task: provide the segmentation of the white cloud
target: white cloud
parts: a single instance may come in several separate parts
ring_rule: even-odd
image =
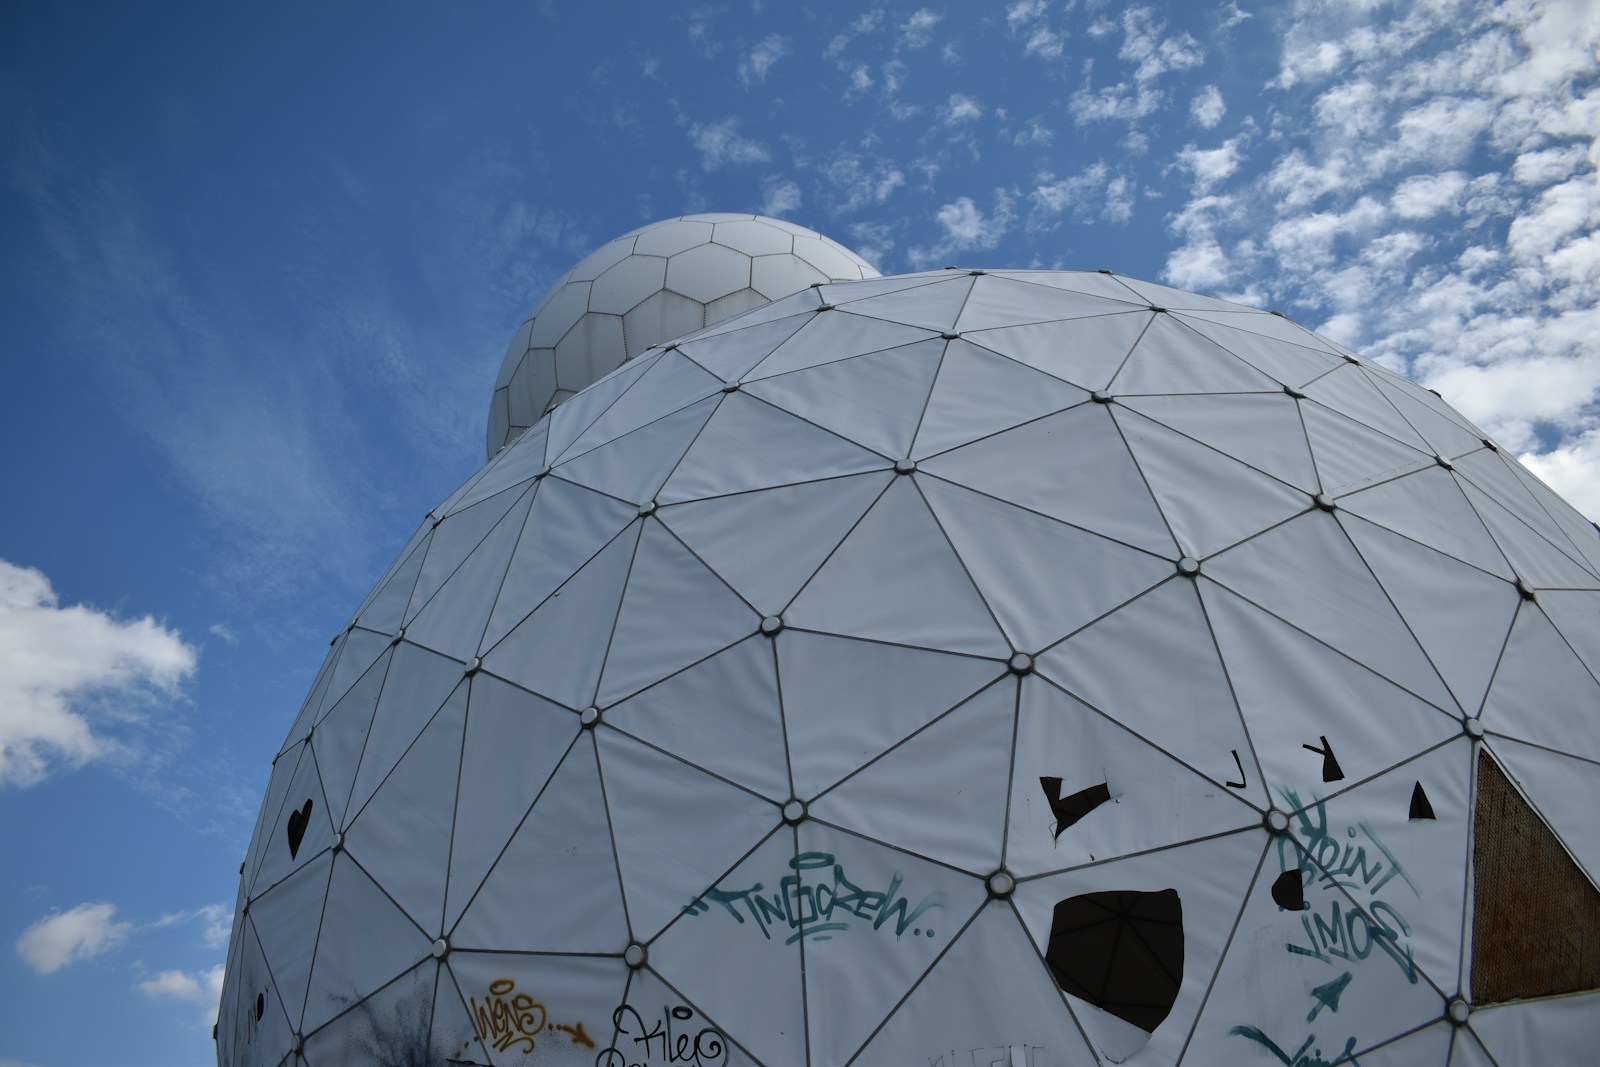
[[[771,158],[768,150],[760,143],[738,135],[738,120],[732,116],[707,124],[693,123],[689,132],[691,142],[701,154],[703,168],[708,171],[716,170],[725,165],[765,162]]]
[[[783,217],[799,209],[802,202],[801,190],[794,181],[787,179],[768,179],[765,184],[760,214],[776,217]]]
[[[1467,175],[1459,171],[1450,171],[1440,174],[1418,175],[1402,181],[1396,188],[1391,198],[1391,205],[1399,218],[1411,220],[1427,219],[1442,213],[1457,213],[1461,210],[1460,199],[1468,181]]]
[[[1185,32],[1165,37],[1166,24],[1157,18],[1149,8],[1133,7],[1123,12],[1122,23],[1125,36],[1119,57],[1137,63],[1134,73],[1135,81],[1144,84],[1169,71],[1182,71],[1198,67],[1204,61],[1204,53],[1193,36]]]
[[[1208,84],[1201,89],[1191,102],[1190,109],[1191,115],[1196,123],[1206,129],[1213,129],[1219,124],[1226,112],[1226,106],[1220,90],[1217,86]]]
[[[1132,214],[1134,185],[1126,175],[1113,175],[1104,161],[1097,161],[1077,173],[1064,178],[1058,178],[1050,172],[1040,173],[1029,195],[1030,206],[1029,228],[1033,230],[1054,228],[1058,216],[1068,215],[1079,221],[1090,221],[1097,218],[1119,223],[1127,222]]]
[[[1024,47],[1025,54],[1036,56],[1046,59],[1057,59],[1064,53],[1065,39],[1061,33],[1047,26],[1038,26],[1032,30]]]
[[[47,577],[39,571],[0,560],[0,785],[32,785],[47,776],[56,760],[75,767],[117,751],[117,742],[96,731],[93,719],[129,721],[156,696],[174,697],[181,682],[196,670],[197,654],[178,634],[148,617],[125,621],[83,605],[62,606]]]
[[[919,49],[931,43],[933,31],[944,16],[925,8],[915,12],[900,25],[899,37],[901,45],[908,49]]]
[[[109,903],[85,903],[65,912],[56,912],[39,920],[26,929],[15,944],[16,951],[35,972],[42,975],[53,973],[68,965],[112,950],[124,942],[132,928],[131,923],[115,921],[116,907]]]
[[[940,107],[939,111],[941,119],[945,125],[952,126],[974,121],[984,115],[984,110],[977,100],[965,93],[953,93],[945,104]]]
[[[230,908],[220,903],[215,903],[191,910],[168,913],[149,925],[154,928],[162,928],[197,921],[201,924],[202,943],[209,948],[218,948],[225,944],[230,934],[233,916]]]
[[[849,151],[836,152],[830,161],[821,168],[821,172],[842,199],[837,202],[840,211],[850,213],[869,205],[881,205],[908,181],[903,171],[890,160]]]
[[[1048,8],[1048,0],[1017,0],[1006,7],[1008,27],[1015,32],[1027,23],[1042,17]]]
[[[1524,453],[1518,457],[1522,463],[1556,492],[1592,521],[1600,516],[1600,481],[1595,472],[1600,470],[1600,429],[1591,429],[1560,447],[1544,453]]]
[[[207,632],[231,645],[236,645],[239,641],[236,633],[224,623],[219,622],[213,624],[208,628]]]
[[[1200,149],[1191,143],[1178,152],[1175,162],[1179,167],[1192,173],[1194,177],[1194,187],[1197,193],[1206,193],[1220,182],[1230,177],[1238,170],[1241,160],[1240,148],[1244,138],[1234,137],[1213,149]]]
[[[986,214],[971,197],[961,196],[941,206],[934,217],[943,232],[942,240],[932,245],[913,248],[908,251],[908,257],[920,270],[960,252],[994,248],[1015,222],[1014,195],[1005,190],[996,190],[994,209]]]
[[[747,87],[754,83],[764,82],[771,68],[782,58],[791,52],[790,39],[778,34],[770,34],[757,43],[738,65],[737,72],[742,83]]]
[[[136,984],[135,989],[153,999],[173,999],[211,1005],[220,1002],[225,967],[219,964],[201,971],[166,970]]]

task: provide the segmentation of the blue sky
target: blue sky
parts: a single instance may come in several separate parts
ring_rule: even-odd
[[[1600,3],[1346,0],[1141,6],[1064,0],[982,4],[616,4],[536,3],[282,5],[35,3],[0,8],[0,457],[0,993],[0,1065],[205,1064],[237,874],[274,753],[332,636],[425,513],[478,467],[493,377],[515,328],[547,285],[592,247],[650,220],[698,210],[764,211],[819,229],[892,273],[941,265],[1106,268],[1273,308],[1436,388],[1589,515],[1600,516],[1600,74]]]

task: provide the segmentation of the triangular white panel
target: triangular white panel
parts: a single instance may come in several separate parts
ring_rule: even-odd
[[[1538,1067],[1561,1062],[1580,1064],[1588,1061],[1595,1052],[1596,1019],[1600,1017],[1600,991],[1531,1001],[1484,1007],[1471,1014],[1471,1029],[1491,1054],[1498,1067]]]
[[[219,1014],[217,1036],[219,1051],[232,1053],[231,1061],[241,1063],[276,1063],[291,1050],[293,1029],[276,983],[267,964],[252,919],[243,916],[231,943],[235,951],[235,965],[230,968],[228,979],[238,997],[231,1004],[225,991],[222,1010]],[[297,1020],[304,1000],[304,973],[294,999]],[[315,937],[315,928],[312,924],[308,936]],[[312,919],[320,918],[320,908]],[[230,1025],[229,1008],[233,1011]]]
[[[920,468],[938,476],[1147,551],[1176,558],[1176,546],[1113,421],[1102,404],[1078,406],[929,459]],[[1046,456],[1043,463],[1018,463],[1019,456]]]
[[[1216,333],[1206,333],[1214,338],[1226,335],[1227,331],[1242,331],[1269,339],[1313,350],[1319,354],[1337,357],[1337,362],[1343,363],[1343,357],[1326,341],[1283,316],[1235,305],[1232,310],[1193,308],[1180,308],[1180,315],[1203,332],[1209,328],[1218,329]],[[1138,287],[1146,283],[1129,283]]]
[[[802,945],[786,923],[785,900],[793,911],[796,894],[786,886],[800,884],[792,864],[796,857],[795,832],[784,826],[763,842],[741,864],[685,904],[679,918],[649,945],[649,966],[763,1064],[801,1064],[806,1062],[805,998],[802,986]]]
[[[598,700],[601,705],[611,704],[755,632],[761,618],[657,521],[646,520],[628,579],[600,685]],[[674,626],[662,627],[662,619],[674,618]]]
[[[354,817],[455,688],[462,683],[463,673],[460,664],[409,644],[402,644],[395,651],[346,809],[346,824]]]
[[[1102,299],[1123,302],[1146,309],[1151,301],[1121,282],[1108,271],[1081,271],[1001,270],[988,272],[996,277],[1022,281],[1092,296]],[[1193,299],[1209,301],[1210,298],[1196,297]]]
[[[810,813],[819,819],[983,876],[999,868],[1006,817],[1006,778],[997,770],[1004,767],[1012,750],[1016,687],[1004,683],[992,686],[941,717],[818,797],[810,806]],[[996,768],[996,772],[982,777],[972,774],[972,767]]]
[[[1308,495],[1139,415],[1120,414],[1116,420],[1147,484],[1154,494],[1184,556],[1205,557],[1307,509]]]
[[[508,489],[530,481],[545,467],[544,446],[548,423],[541,423],[495,457],[484,472],[457,501],[452,498],[437,508],[435,514],[447,514],[486,499]]]
[[[1451,706],[1450,694],[1334,518],[1316,510],[1265,533],[1206,562],[1204,574],[1443,709]]]
[[[871,1039],[855,1062],[863,1064],[897,1063],[908,1049],[916,1049],[931,1067],[970,1067],[971,1063],[1012,1067],[1062,1067],[1095,1062],[1082,1034],[1065,1005],[1054,980],[1008,903],[994,900],[985,907]]]
[[[484,655],[482,664],[490,671],[577,710],[592,704],[637,540],[632,529],[614,539],[538,609]]]
[[[1013,647],[1034,653],[1165,579],[1173,572],[1171,562],[995,499],[934,478],[920,480],[922,492]]]
[[[1578,512],[1529,471],[1518,464],[1510,464],[1512,472],[1534,497],[1541,507],[1565,533],[1572,547],[1589,565],[1592,571],[1600,574],[1600,528]]]
[[[722,399],[722,393],[669,415],[596,448],[558,466],[556,470],[563,478],[635,504],[644,504],[652,500]]]
[[[1567,643],[1596,677],[1600,679],[1600,594],[1590,591],[1549,590],[1539,593],[1539,605]]]
[[[307,994],[302,1030],[308,1033],[354,1004],[362,991],[376,989],[428,956],[430,943],[423,933],[358,866],[348,854],[336,854]]]
[[[909,477],[901,477],[889,487],[796,598],[785,616],[786,622],[800,627],[913,645],[1004,657],[1010,649],[946,538]]]
[[[279,997],[287,1014],[290,1027],[299,1033],[309,978],[322,921],[334,854],[323,852],[291,876],[250,902],[249,914]]]
[[[594,746],[590,739],[581,737],[567,754],[448,937],[458,947],[545,952],[619,952],[627,945],[628,933]]]
[[[1039,656],[1036,665],[1040,673],[1137,735],[1243,799],[1264,806],[1269,797],[1192,581],[1176,578]]]
[[[415,546],[401,564],[378,589],[368,603],[357,616],[357,621],[367,629],[392,633],[403,625],[406,611],[431,540],[431,519],[428,534],[425,539]]]
[[[1039,954],[1049,959],[1055,910],[1061,902],[1093,893],[1175,893],[1182,912],[1183,956],[1176,992],[1169,1014],[1155,1029],[1138,1055],[1149,1062],[1176,1063],[1234,930],[1242,899],[1266,847],[1265,833],[1247,831],[1019,882],[1013,902]],[[1090,1011],[1078,1014],[1092,1044],[1127,1054],[1126,1027],[1107,1024]],[[1119,973],[1118,947],[1113,943],[1105,947],[1103,966],[1113,973]],[[1207,1064],[1234,1063],[1231,1058],[1211,1055],[1188,1061]],[[1067,1003],[1076,1011],[1086,1001],[1071,995]]]
[[[461,686],[454,693],[397,764],[345,832],[344,846],[420,928],[435,938],[441,933],[446,877],[449,868],[456,801],[457,771],[462,761],[462,736],[467,706],[467,687]]]
[[[1039,677],[1023,678],[1007,826],[1005,867],[1020,876],[1083,865],[1260,824],[1260,813],[1222,785],[1208,781]]]
[[[1328,351],[1307,347],[1302,342],[1312,339],[1295,327],[1289,327],[1297,339],[1292,341],[1282,336],[1271,337],[1263,335],[1271,323],[1288,323],[1271,315],[1240,315],[1236,324],[1223,324],[1204,315],[1180,314],[1176,318],[1263,373],[1286,385],[1300,386],[1344,363],[1343,358]]]
[[[430,958],[392,981],[306,1038],[303,1053],[304,1061],[312,1067],[337,1067],[360,1056],[374,1063],[401,1064],[427,1061],[438,965]]]
[[[1340,499],[1339,506],[1363,518],[1493,574],[1509,579],[1514,578],[1501,552],[1451,474],[1439,467],[1431,466]]]
[[[640,379],[584,431],[555,462],[563,463],[648,423],[720,392],[722,381],[676,352],[666,352]]]
[[[1600,788],[1600,763],[1518,742],[1509,738],[1494,737],[1488,745],[1508,774],[1527,795],[1544,821],[1559,837],[1593,881],[1600,884],[1600,826],[1594,817],[1593,799]]]
[[[1358,518],[1347,517],[1342,524],[1385,591],[1465,712],[1475,715],[1481,704],[1495,665],[1510,630],[1521,597],[1513,585]]]
[[[302,758],[310,760],[310,745],[302,742],[291,747],[274,759],[265,797],[258,816],[256,830],[250,842],[241,873],[240,905],[254,888],[261,860],[276,843],[272,830],[277,826],[291,785]]]
[[[1112,394],[1183,393],[1280,392],[1282,386],[1203,337],[1170,315],[1154,313],[1148,326],[1110,386]]]
[[[1284,783],[1321,780],[1331,792],[1335,782],[1354,783],[1460,733],[1460,720],[1402,690],[1357,663],[1208,582],[1201,587],[1205,606],[1259,761],[1273,789]],[[1373,708],[1373,714],[1358,716],[1349,713],[1349,708]]]
[[[346,806],[352,790],[386,676],[392,653],[387,652],[328,714],[312,736],[311,743],[317,754],[316,759],[328,805],[330,821],[336,828],[345,826]]]
[[[1455,1028],[1450,1022],[1442,1020],[1375,1048],[1357,1052],[1356,1058],[1362,1067],[1415,1067],[1422,1064],[1433,1065],[1448,1065]],[[1296,1050],[1285,1050],[1292,1056]],[[1327,1055],[1329,1050],[1323,1050],[1323,1055]]]
[[[512,507],[522,500],[528,490],[513,488],[438,520],[406,614],[407,622],[411,620]]]
[[[683,758],[780,803],[792,795],[787,770],[787,757],[772,642],[758,634],[605,710],[606,723]]]
[[[963,340],[949,341],[910,455],[920,459],[1088,400],[1087,392]]]
[[[698,339],[683,342],[679,350],[684,356],[725,381],[738,381],[773,350],[796,332],[801,326],[813,321],[813,317],[796,315],[729,332],[701,335]]]
[[[307,863],[332,844],[333,829],[313,750],[307,746],[300,749],[298,762],[285,795],[285,800],[265,844],[252,887],[252,899]]]
[[[1189,292],[1116,273],[1113,278],[1106,278],[1133,294],[1133,298],[1172,310],[1212,311],[1230,313],[1244,313],[1251,316],[1262,314],[1258,310],[1241,304]],[[1079,274],[1080,281],[1094,279],[1093,275]]]
[[[804,483],[675,504],[661,509],[657,515],[688,547],[762,614],[778,615],[880,494],[892,475],[884,471],[855,476]]]
[[[966,340],[1087,390],[1104,390],[1120,368],[1147,324],[1149,316],[1140,312],[1099,315],[1066,321],[1002,327],[965,333]]]
[[[349,632],[342,640],[338,658],[331,670],[328,683],[324,689],[320,708],[312,719],[313,723],[320,720],[376,662],[392,641],[389,637],[358,628]]]
[[[636,507],[558,478],[546,478],[535,493],[528,520],[506,572],[484,636],[483,648],[492,648],[564,582],[588,562],[637,516]]]
[[[1313,403],[1303,403],[1300,407],[1323,492],[1340,497],[1434,464],[1435,458]]]
[[[549,415],[546,450],[547,463],[565,453],[573,442],[660,358],[661,350],[642,353],[560,405]]]
[[[779,806],[611,729],[596,732],[606,795],[631,930],[636,941],[649,941],[678,913],[684,903],[719,878],[780,823]]]
[[[720,408],[690,449],[657,498],[662,503],[704,498],[887,468],[886,458],[742,393],[726,396]]]
[[[797,332],[777,346],[756,366],[745,373],[744,379],[752,383],[804,369],[834,364],[865,354],[893,350],[929,340],[929,330],[851,314],[842,309],[834,312],[819,312]]]
[[[986,895],[982,879],[937,865],[808,820],[799,826],[800,853],[796,857],[802,898],[809,896],[813,906],[808,917],[794,929],[804,937],[806,1005],[811,1063],[843,1063],[859,1048],[980,907]]]
[[[1450,1059],[1450,1067],[1500,1067],[1499,1063],[1488,1052],[1471,1028],[1461,1028],[1454,1033]],[[1592,1042],[1586,1042],[1584,1046],[1586,1051],[1592,1051]]]
[[[883,295],[947,280],[952,275],[941,271],[930,271],[918,273],[873,278],[860,282],[826,283],[818,289],[821,301],[843,305],[877,297]]]
[[[908,455],[945,348],[945,341],[930,340],[825,364],[751,382],[745,387],[752,395],[890,458]]]
[[[1600,581],[1564,549],[1533,529],[1470,482],[1461,481],[1461,488],[1518,577],[1539,589],[1600,589]],[[1559,540],[1566,541],[1557,531],[1550,531]]]
[[[1126,310],[1122,304],[1109,302],[1105,299],[1048,286],[1032,284],[1014,277],[984,276],[975,282],[960,312],[956,328],[963,333],[1025,324],[1084,317]]]
[[[1303,386],[1303,393],[1323,406],[1420,451],[1429,452],[1433,449],[1399,413],[1373,382],[1372,378],[1357,365],[1347,364]]]
[[[517,955],[474,951],[451,951],[446,964],[468,1016],[493,1067],[520,1067],[534,1062],[570,1067],[609,1062],[602,1057],[614,1034],[612,1015],[624,1001],[628,969],[619,957]]]
[[[465,660],[477,655],[489,617],[497,601],[509,562],[521,536],[533,494],[525,493],[466,558],[446,585],[441,588],[411,620],[406,631],[410,641],[446,655]]]
[[[719,1028],[719,1023],[705,1015],[646,966],[630,973],[626,1000],[614,1014],[609,1049],[602,1049],[602,1056],[613,1049],[627,1060],[612,1058],[615,1063],[634,1063],[648,1057],[651,1064],[660,1058],[664,1038],[671,1034],[667,1063],[676,1052],[680,1061],[720,1067],[759,1067],[751,1058]]]
[[[778,634],[779,673],[796,795],[807,800],[1003,674],[1006,668],[995,661],[851,639],[787,631]]]
[[[879,295],[863,300],[851,302],[848,306],[853,313],[940,332],[953,331],[962,306],[971,290],[974,280],[970,275],[951,273],[953,277],[930,284]]]
[[[1463,425],[1461,421],[1447,417],[1435,410],[1434,405],[1424,404],[1412,391],[1396,387],[1391,380],[1379,377],[1377,381],[1378,386],[1393,403],[1402,415],[1430,445],[1437,454],[1453,458],[1483,448],[1482,436]]]
[[[1600,704],[1600,686],[1534,603],[1523,603],[1495,674],[1481,717],[1486,730],[1594,760],[1600,760],[1600,716],[1592,713]]]
[[[541,791],[580,729],[577,715],[487,675],[479,674],[471,680],[470,703],[460,764],[460,781],[455,803],[455,832],[451,848],[444,927],[453,928],[463,909]]]
[[[1285,394],[1244,393],[1177,396],[1124,397],[1119,403],[1281,481],[1286,482],[1314,495],[1319,488],[1296,402]]]

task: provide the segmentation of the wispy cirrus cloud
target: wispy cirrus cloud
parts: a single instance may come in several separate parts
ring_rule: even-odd
[[[692,123],[689,130],[690,142],[700,154],[702,168],[712,172],[724,166],[766,162],[772,157],[764,144],[739,134],[739,120],[731,116],[709,123]]]
[[[104,902],[81,904],[64,912],[53,912],[30,925],[15,942],[15,949],[29,967],[40,975],[52,974],[71,964],[97,956],[119,947],[126,941],[133,928],[133,923],[116,920],[116,905]]]

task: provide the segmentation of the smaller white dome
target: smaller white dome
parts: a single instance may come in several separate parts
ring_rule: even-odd
[[[555,406],[655,344],[680,337],[821,282],[879,278],[879,272],[854,252],[803,226],[764,216],[715,213],[683,216],[654,223],[616,238],[588,255],[552,286],[519,328],[504,358],[491,403],[486,445],[490,457]]]

